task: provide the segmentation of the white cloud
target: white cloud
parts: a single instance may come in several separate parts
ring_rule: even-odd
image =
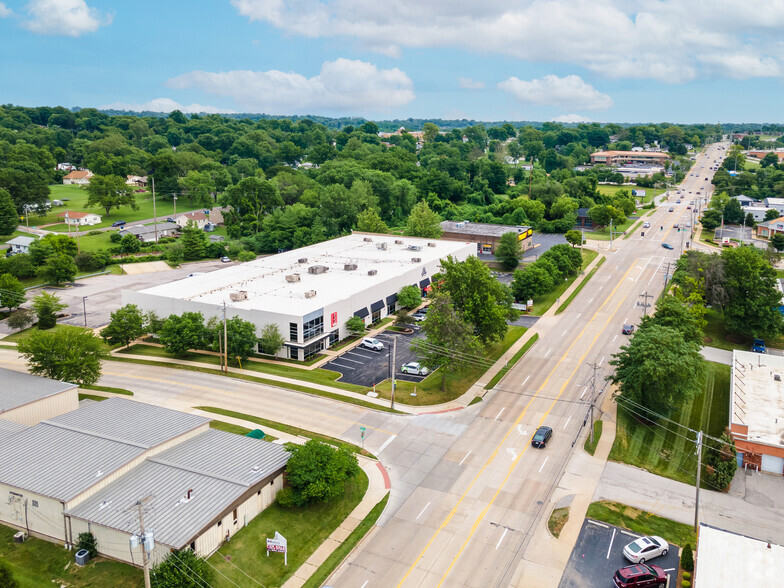
[[[3,3],[1,1],[0,4],[0,18],[4,18],[13,15],[13,11]]]
[[[378,69],[374,64],[341,58],[322,65],[319,75],[309,78],[295,72],[240,70],[221,72],[192,71],[171,79],[166,83],[169,87],[177,89],[196,88],[213,95],[231,97],[243,110],[276,114],[303,112],[348,111],[376,112],[407,104],[414,99],[413,83],[405,73],[398,69]]]
[[[168,113],[174,110],[179,110],[184,113],[233,113],[233,111],[195,103],[186,106],[168,98],[157,98],[144,103],[135,103],[117,102],[101,106],[100,109],[111,110],[126,110],[138,112],[144,111]]]
[[[562,78],[554,75],[547,75],[541,78],[529,81],[525,81],[513,76],[498,84],[498,88],[513,95],[517,101],[525,104],[557,106],[562,108],[592,110],[602,110],[611,107],[613,102],[609,96],[600,92],[576,75],[569,75]]]
[[[34,33],[50,35],[62,35],[76,37],[95,31],[101,26],[111,24],[112,16],[104,15],[95,9],[89,7],[84,0],[31,0],[26,7],[29,18],[21,23],[23,27]]]
[[[553,118],[552,122],[567,123],[593,122],[590,118],[577,114],[565,114]]]
[[[459,87],[463,89],[474,90],[479,90],[485,88],[485,83],[481,81],[477,81],[472,79],[473,78],[460,77],[458,81],[459,83]]]
[[[250,20],[268,23],[288,33],[312,38],[335,37],[354,39],[363,46],[391,56],[399,55],[401,48],[449,47],[508,55],[532,62],[574,64],[612,78],[652,78],[670,82],[682,82],[701,75],[717,75],[743,78],[783,74],[780,65],[784,59],[784,48],[779,41],[784,22],[784,0],[771,0],[751,6],[735,0],[606,0],[600,3],[592,0],[435,0],[424,2],[420,0],[231,0],[235,9]],[[729,67],[724,71],[704,56],[717,56]],[[740,64],[745,58],[754,66],[746,69]]]

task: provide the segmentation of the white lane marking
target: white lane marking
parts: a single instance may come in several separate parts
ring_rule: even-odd
[[[616,334],[613,339],[612,342],[614,343],[616,340],[618,335]]]
[[[569,416],[566,422],[563,427],[563,429],[565,429],[569,422],[571,418],[571,416]]]
[[[588,388],[584,389],[580,397],[581,400],[585,394],[585,393],[587,389]]]
[[[365,588],[369,582],[369,580],[366,580],[361,587],[361,588]]]
[[[542,464],[539,469],[540,474],[542,470],[545,465],[549,459],[549,456],[547,456]]]
[[[565,329],[562,334],[562,337],[566,335],[568,331],[568,329]]]
[[[522,384],[522,386],[526,386],[525,385],[530,378],[530,375],[526,377]]]
[[[395,439],[397,435],[392,435],[381,445],[382,446],[378,449],[377,454],[379,454]]]
[[[417,521],[427,509],[430,506],[431,502],[428,502],[416,518]]]
[[[459,465],[462,465],[472,452],[472,450],[469,450],[468,452],[459,463]]]
[[[351,370],[355,370],[356,368],[351,366],[340,364],[333,361],[330,365],[332,366],[336,366],[341,368]]]
[[[598,365],[602,365],[603,362],[605,358],[605,356],[603,356]]]
[[[502,408],[494,419],[494,421],[497,421],[498,419],[504,411],[505,410],[505,406],[504,408]]]
[[[576,318],[579,318],[581,314],[582,313],[578,313],[576,316]]]
[[[547,351],[544,357],[545,358],[547,358],[551,352],[551,349]]]
[[[526,434],[525,428],[524,430],[522,427],[523,426],[518,424],[517,427],[518,432],[521,436],[525,436]]]
[[[587,522],[591,524],[599,526],[604,528],[609,529],[609,525],[596,521],[589,519],[585,522]]]
[[[496,546],[496,550],[498,549],[500,545],[508,531],[508,527],[505,527],[504,531]]]
[[[594,298],[591,298],[588,303],[588,304],[592,303],[593,299]]]
[[[613,534],[609,545],[607,554],[606,559],[609,559],[610,554],[614,540],[616,533],[617,529],[613,529]]]

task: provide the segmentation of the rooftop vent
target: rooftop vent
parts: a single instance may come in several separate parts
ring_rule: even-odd
[[[422,259],[418,257],[412,257],[411,259],[412,263],[421,263]]]
[[[408,248],[409,250],[414,251],[420,251],[422,250],[422,246],[420,245],[410,245]]]
[[[780,382],[781,380],[781,375],[779,374],[774,374],[774,381]]]
[[[344,270],[347,271],[352,271],[357,269],[357,264],[353,263],[348,263],[344,264]]]
[[[375,269],[371,269],[369,270],[368,271],[368,275],[372,276],[377,274],[377,270]]]
[[[111,504],[112,501],[111,500],[107,501],[105,500],[101,502],[99,506],[99,510],[101,510],[107,507]]]
[[[299,274],[295,273],[295,274],[286,275],[285,277],[286,281],[291,283],[296,282],[300,282],[301,278]]]
[[[429,247],[436,247],[436,243],[434,242],[428,242],[427,245]]]
[[[322,274],[328,271],[329,267],[322,265],[313,265],[315,266],[310,266],[308,269],[308,273],[313,274]]]
[[[370,237],[364,237],[364,242],[371,242],[374,240]]]
[[[263,471],[261,467],[257,465],[256,465],[252,467],[252,472],[257,473],[261,472]]]
[[[404,244],[403,243],[403,240],[395,240],[395,244],[400,245]]]
[[[298,261],[298,263],[302,264],[307,263],[308,259],[309,258],[299,258]]]
[[[247,300],[247,291],[237,291],[235,292],[231,292],[229,296],[231,301],[237,302]]]
[[[387,248],[387,243],[385,242],[377,242],[376,245],[377,249],[382,250],[386,250]]]
[[[463,228],[465,223],[463,222],[457,222],[455,226],[455,227],[459,229],[459,228]]]
[[[305,292],[305,298],[309,299],[315,297],[317,293],[316,290],[310,290]]]

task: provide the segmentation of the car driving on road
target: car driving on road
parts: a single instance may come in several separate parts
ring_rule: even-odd
[[[662,243],[662,247],[669,250],[673,250],[674,249],[673,246],[667,243]]]
[[[631,324],[624,324],[622,328],[622,334],[626,335],[630,335],[634,332],[635,326]]]
[[[657,536],[643,536],[628,544],[624,547],[623,554],[631,563],[643,563],[657,557],[662,556],[667,554],[669,545],[667,541]]]
[[[531,442],[532,446],[539,448],[544,448],[552,435],[552,428],[545,426],[540,426],[536,431],[533,437]]]
[[[377,339],[373,338],[364,338],[362,342],[362,346],[366,348],[372,349],[378,351],[384,350],[384,344]]]

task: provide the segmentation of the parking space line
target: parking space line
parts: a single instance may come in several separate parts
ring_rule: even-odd
[[[617,529],[613,528],[613,534],[611,538],[607,553],[606,559],[610,559],[609,558],[614,540],[616,533]]]
[[[350,370],[354,370],[357,368],[350,366],[344,365],[332,362],[330,365],[341,368]]]
[[[640,535],[632,533],[628,531],[622,530],[620,530],[620,533],[624,534],[631,537],[638,538],[640,537]]]
[[[613,339],[612,342],[614,343],[616,340],[618,335],[616,334]]]
[[[598,365],[602,365],[603,362],[605,358],[605,356],[603,356]]]
[[[588,519],[587,518],[586,522],[594,525],[602,527],[606,529],[609,529],[609,525],[593,520],[589,519]]]
[[[571,417],[570,415],[567,419],[566,423],[564,424],[563,429],[565,429],[569,422],[571,418]]]
[[[427,509],[430,506],[431,502],[429,501],[421,511],[417,517],[416,518],[417,521]]]
[[[355,363],[362,365],[364,365],[364,362],[363,362],[356,360],[351,359],[344,356],[345,357],[341,357],[342,362],[343,361],[347,361]]]
[[[524,386],[530,378],[530,374],[529,377],[528,375],[522,383],[522,386]]]
[[[547,358],[551,352],[552,350],[553,349],[549,349],[546,353],[544,357],[545,358]]]
[[[676,571],[674,570],[677,568],[666,568],[668,569],[663,569],[663,571],[668,572]]]

